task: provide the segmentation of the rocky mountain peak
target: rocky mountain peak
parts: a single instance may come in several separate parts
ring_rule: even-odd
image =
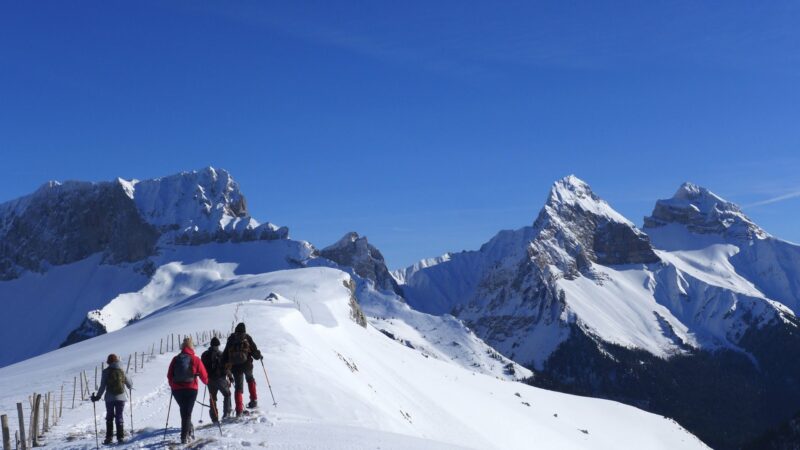
[[[659,260],[651,246],[649,237],[592,191],[591,187],[585,182],[571,175],[555,182],[551,190],[546,203],[533,225],[538,234],[531,244],[531,254],[539,266],[551,265],[557,267],[565,277],[574,277],[581,273],[587,274],[591,272],[591,263],[595,262],[604,265],[611,265],[655,262]]]
[[[239,241],[285,239],[289,229],[268,223],[260,224],[248,214],[245,199],[229,172],[209,167],[204,169],[148,180],[127,180],[119,178],[112,182],[49,181],[29,195],[0,204],[0,279],[14,279],[26,270],[43,271],[48,265],[61,265],[77,261],[96,253],[103,253],[105,263],[138,262],[153,254],[159,243],[200,244],[212,241]]]
[[[370,244],[366,237],[361,237],[357,232],[348,232],[335,243],[321,250],[319,255],[342,266],[350,267],[361,277],[372,280],[379,289],[392,291],[400,295],[401,291],[396,281],[391,275],[386,265],[384,258],[378,249]]]
[[[707,189],[689,182],[684,182],[678,189],[671,199],[657,200],[652,215],[644,218],[644,228],[652,229],[675,223],[683,225],[692,232],[700,234],[718,234],[728,237],[750,239],[767,237],[769,235],[745,215],[739,206],[726,200]]]

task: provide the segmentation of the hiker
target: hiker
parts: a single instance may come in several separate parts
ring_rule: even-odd
[[[100,386],[96,394],[91,397],[92,402],[97,402],[102,397],[105,391],[106,417],[106,436],[103,442],[106,446],[113,443],[113,427],[115,421],[117,429],[116,435],[118,444],[124,442],[124,424],[123,413],[126,400],[127,402],[126,387],[131,390],[133,382],[125,375],[125,371],[121,369],[118,356],[114,354],[110,354],[107,358],[108,367],[102,371]]]
[[[243,415],[243,378],[246,378],[248,386],[250,402],[248,404],[248,408],[257,408],[257,393],[255,380],[253,376],[253,360],[260,360],[262,356],[250,335],[246,334],[246,328],[244,323],[239,323],[235,328],[235,332],[228,337],[225,348],[223,352],[223,362],[229,367],[234,377],[235,391],[235,399],[236,417]]]
[[[167,376],[174,397],[179,406],[181,418],[181,443],[185,444],[189,438],[193,438],[194,432],[191,418],[193,407],[197,397],[198,389],[197,376],[204,384],[208,385],[208,374],[200,358],[195,355],[192,338],[187,336],[181,344],[181,352],[173,358],[169,366]]]
[[[231,412],[231,394],[230,389],[232,376],[231,372],[227,370],[222,360],[222,353],[219,348],[220,342],[217,337],[213,337],[210,342],[210,348],[202,354],[201,359],[208,373],[209,379],[208,387],[211,401],[210,415],[212,422],[216,423],[219,419],[218,413],[217,392],[222,393],[223,399],[223,418],[229,417]]]

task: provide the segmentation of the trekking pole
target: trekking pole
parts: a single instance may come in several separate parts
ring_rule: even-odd
[[[172,399],[172,395],[170,392],[168,408],[168,413],[164,431],[163,440],[164,441],[166,441],[166,437],[169,419],[171,407]]]
[[[99,450],[99,445],[98,430],[97,426],[96,407],[96,402],[92,400],[93,408],[94,428],[95,428],[96,448],[98,450]],[[92,393],[92,397],[94,397],[95,393]]]
[[[277,403],[274,396],[269,379],[267,373],[263,360],[263,356],[260,360],[265,376],[273,401],[273,406],[277,407]]]
[[[131,431],[130,429],[131,436],[132,436],[134,432],[133,419],[133,405],[132,392],[132,388],[129,388],[130,406],[131,426]]]
[[[217,424],[221,435],[222,437],[223,433],[221,427],[221,421],[220,419],[219,412],[216,406],[216,402],[213,396],[209,395],[209,397],[211,405],[212,410],[217,418]]]
[[[203,399],[201,404],[203,404],[205,401],[206,392],[207,390],[207,386],[204,386]],[[199,423],[203,424],[203,413],[205,408],[201,408],[201,416],[199,420]]]

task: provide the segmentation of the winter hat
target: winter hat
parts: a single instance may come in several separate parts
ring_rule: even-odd
[[[112,353],[113,354],[109,354],[106,361],[109,365],[114,363],[119,362],[119,360],[118,356]]]
[[[212,347],[216,347],[220,346],[220,342],[218,338],[217,337],[213,337],[210,342],[210,344]]]
[[[235,332],[240,333],[244,333],[246,332],[246,328],[244,323],[242,322],[237,325],[235,329]]]

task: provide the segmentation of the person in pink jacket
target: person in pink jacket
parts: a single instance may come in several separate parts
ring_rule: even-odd
[[[193,344],[191,337],[186,337],[181,344],[181,352],[173,358],[169,366],[167,377],[172,390],[172,394],[179,406],[181,418],[181,443],[185,443],[194,436],[191,420],[192,410],[198,394],[198,377],[204,384],[208,385],[208,374],[200,358],[195,355]]]

